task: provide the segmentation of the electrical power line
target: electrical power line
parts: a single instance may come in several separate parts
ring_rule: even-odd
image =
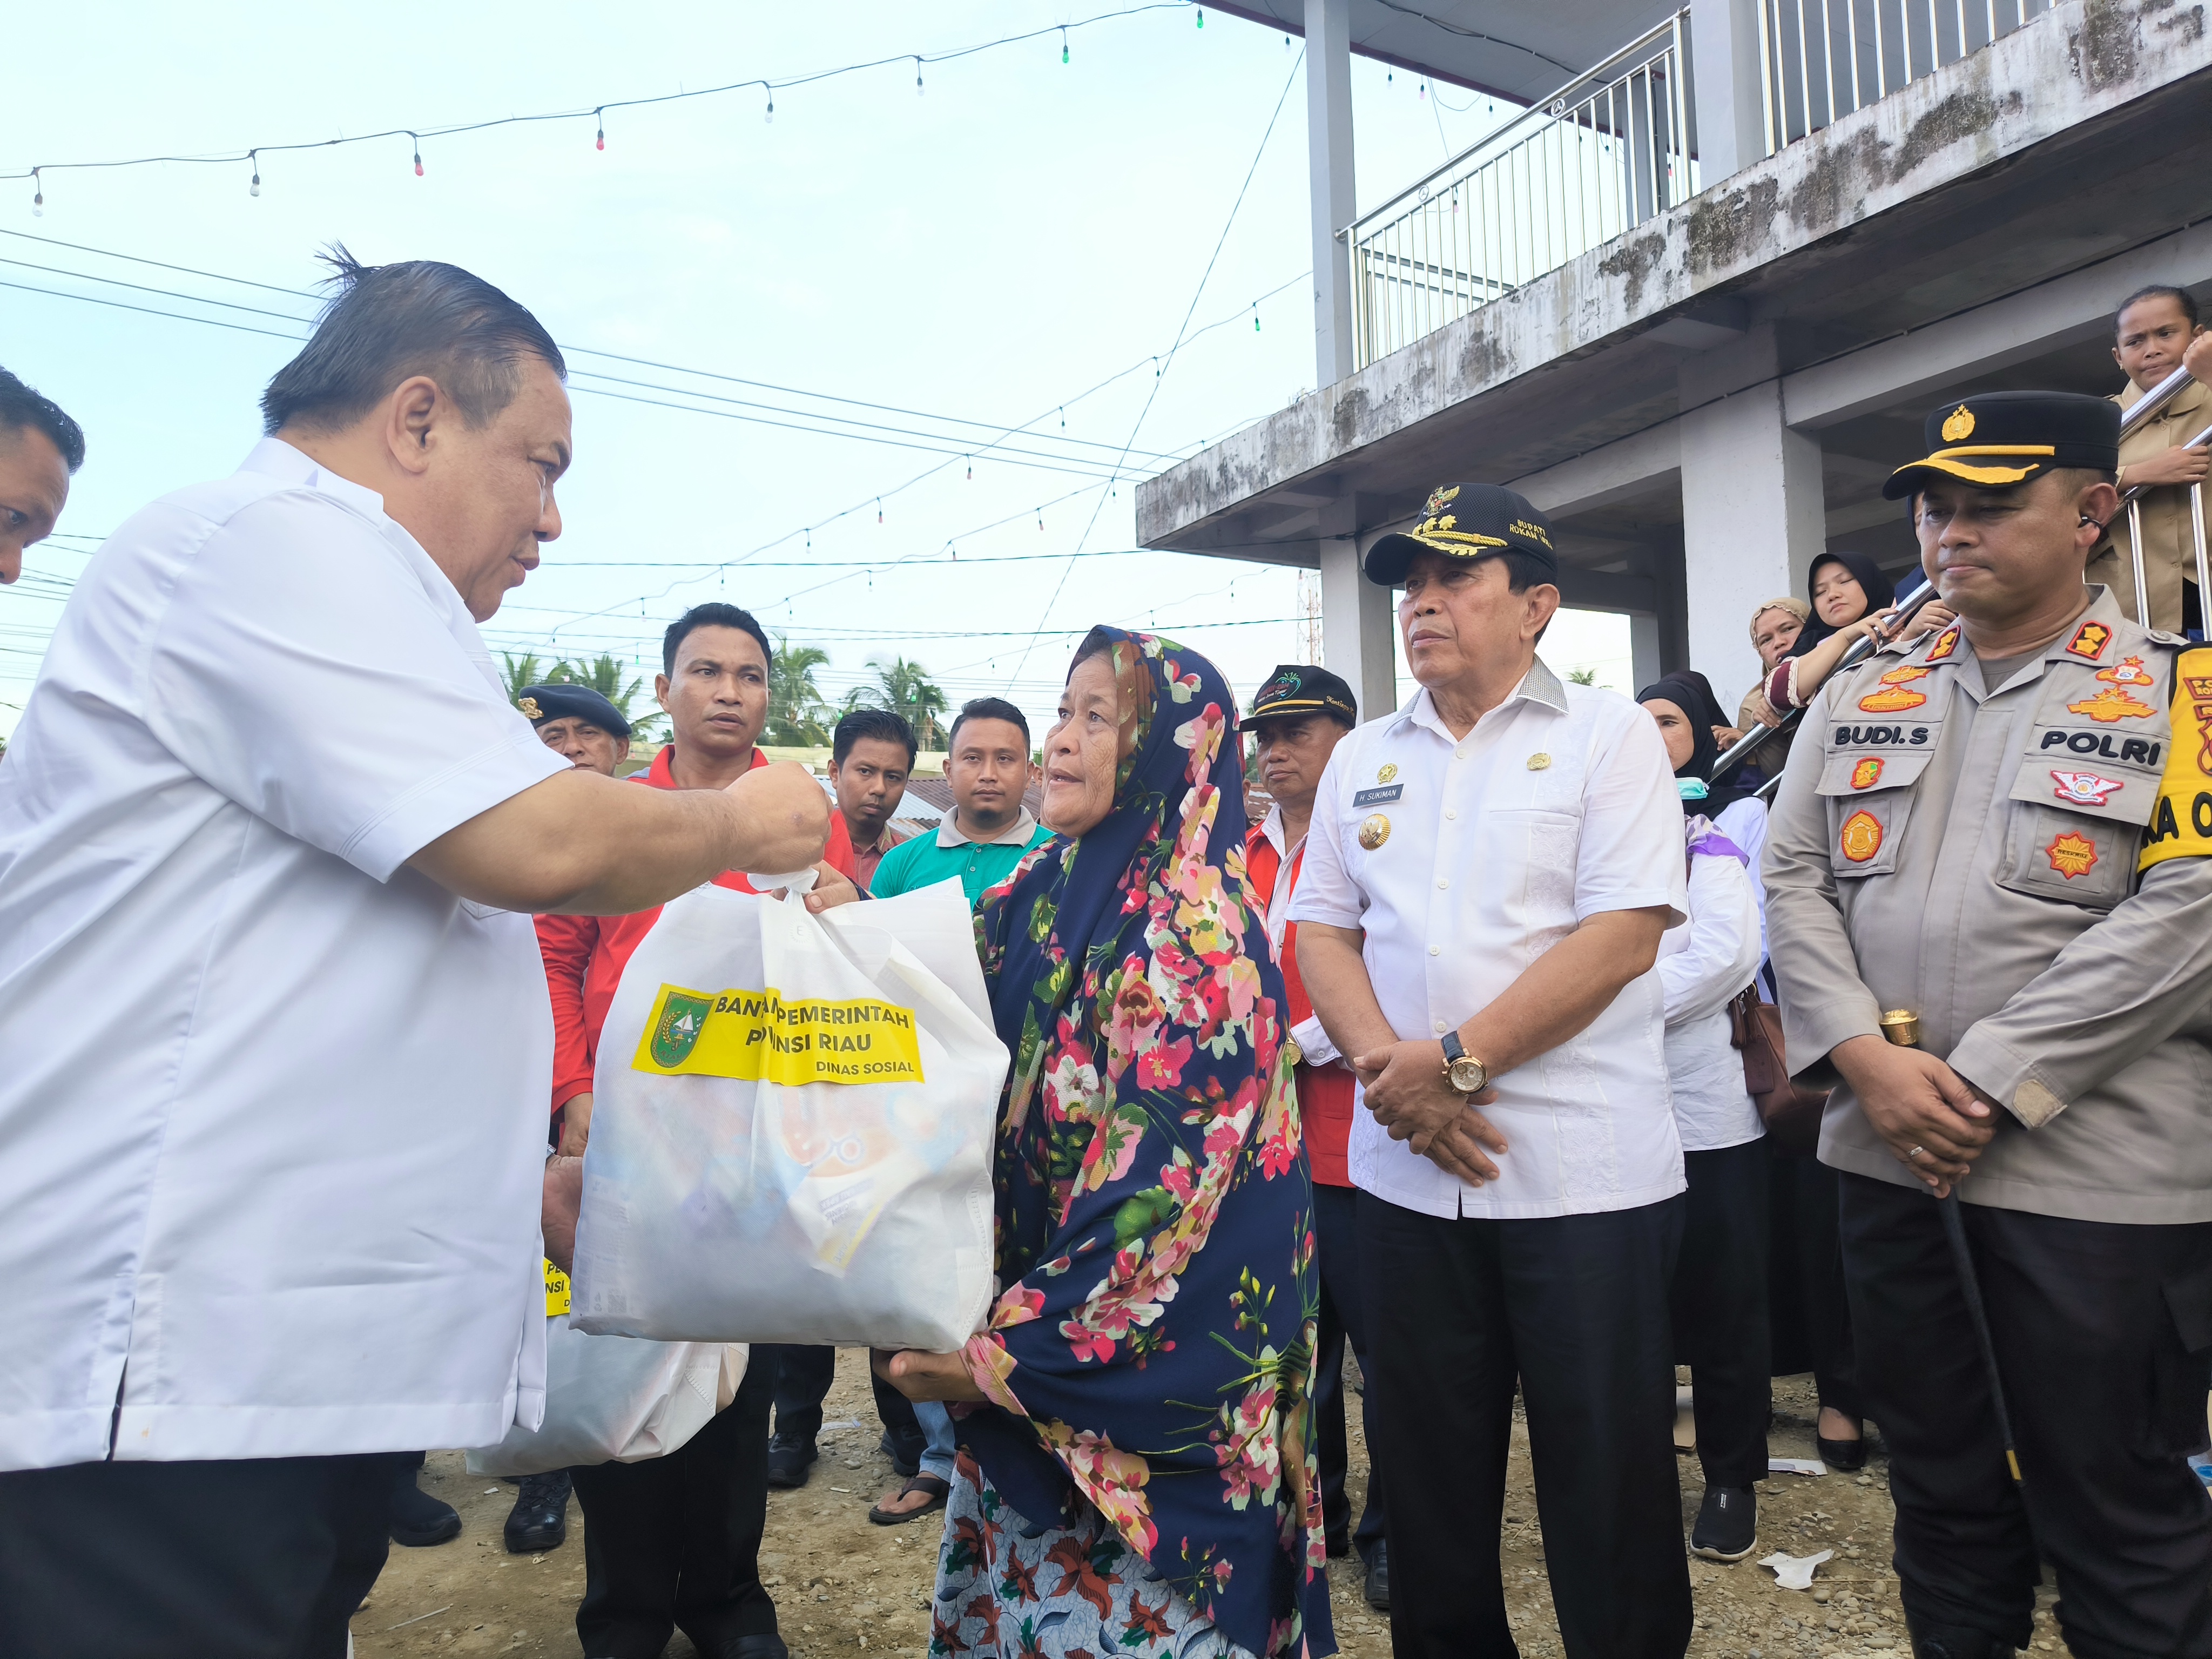
[[[34,209],[43,210],[43,175],[68,171],[104,171],[163,164],[250,165],[253,168],[251,193],[258,197],[260,156],[406,138],[414,142],[414,166],[418,177],[425,172],[421,157],[422,140],[513,126],[592,119],[597,123],[598,149],[605,149],[605,112],[723,96],[758,87],[767,97],[766,118],[774,119],[774,93],[898,64],[913,64],[919,92],[923,65],[951,62],[994,50],[1058,34],[1064,46],[1071,31],[1158,10],[1190,9],[1193,0],[1155,0],[1155,3],[1133,6],[937,53],[902,52],[783,79],[752,77],[696,90],[607,100],[588,106],[414,127],[395,126],[365,134],[314,140],[262,143],[222,152],[167,154],[105,160],[44,162],[0,173],[0,179],[27,179],[34,183]]]

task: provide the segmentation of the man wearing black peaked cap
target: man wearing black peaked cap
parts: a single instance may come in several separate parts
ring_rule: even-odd
[[[516,698],[517,707],[532,724],[543,743],[569,759],[574,768],[592,769],[610,777],[628,756],[632,729],[629,722],[611,700],[592,687],[562,683],[526,686]]]
[[[1662,1065],[1663,1000],[1653,968],[1662,930],[1686,913],[1681,806],[1662,739],[1649,715],[1616,691],[1561,683],[1535,652],[1559,600],[1553,535],[1541,514],[1512,490],[1472,482],[1436,489],[1412,530],[1378,539],[1364,562],[1369,580],[1403,590],[1397,614],[1416,696],[1341,738],[1319,789],[1291,911],[1299,971],[1322,1025],[1361,1085],[1346,1148],[1369,1357],[1370,1449],[1382,1474],[1393,1650],[1405,1659],[1514,1652],[1497,1554],[1516,1377],[1525,1406],[1554,1599],[1567,1653],[1662,1658],[1685,1651],[1692,1618],[1672,1436],[1674,1382],[1666,1273],[1680,1237],[1684,1164]]]
[[[1834,1078],[1819,1155],[1840,1172],[1840,1225],[1862,1389],[1889,1445],[1900,1594],[1917,1659],[1994,1659],[2029,1645],[2042,1562],[2056,1568],[2059,1636],[2076,1656],[2212,1656],[2212,1505],[2185,1457],[2205,1445],[2212,1352],[2212,1139],[2204,1041],[2212,970],[2212,653],[2138,626],[2082,568],[2117,511],[2118,410],[2097,398],[2018,391],[1949,401],[1928,415],[1923,453],[1894,472],[1885,494],[1910,501],[1924,571],[1958,620],[1934,635],[1890,647],[1820,689],[1784,773],[1763,858],[1769,933],[1791,1066]],[[1979,1286],[1994,1360],[1980,1353],[1971,1297]],[[1962,1273],[1950,1249],[1949,1223],[1961,1224],[1972,1268]]]

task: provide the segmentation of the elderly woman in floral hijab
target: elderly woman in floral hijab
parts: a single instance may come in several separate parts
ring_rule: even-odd
[[[1319,1656],[1333,1653],[1317,1491],[1304,1437],[1316,1306],[1309,1182],[1282,1022],[1283,982],[1243,890],[1245,820],[1235,702],[1213,665],[1165,640],[1100,627],[1079,647],[1045,752],[1044,822],[1058,833],[982,900],[977,931],[1000,1033],[1016,1055],[1002,1104],[995,1176],[999,1295],[987,1329],[957,1354],[878,1356],[882,1373],[912,1397],[955,1401],[962,1445],[939,1569],[933,1654]]]

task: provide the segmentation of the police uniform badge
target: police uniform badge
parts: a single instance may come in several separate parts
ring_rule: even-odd
[[[2094,842],[2077,832],[2069,830],[2058,835],[2045,849],[2051,868],[2070,881],[2087,872],[2099,860]]]
[[[1871,713],[1893,713],[1905,711],[1925,704],[1929,699],[1924,693],[1909,689],[1911,683],[1928,677],[1930,671],[1924,666],[1905,666],[1890,671],[1881,677],[1880,689],[1862,698],[1857,706],[1860,710]]]
[[[2065,647],[2067,653],[2084,659],[2094,660],[2100,659],[2112,639],[2112,630],[2106,625],[2092,621],[2083,623]]]
[[[1842,826],[1838,842],[1845,858],[1854,863],[1864,863],[1873,859],[1881,846],[1884,833],[1881,821],[1870,812],[1862,810],[1852,814]]]
[[[1869,757],[1860,760],[1855,764],[1850,777],[1850,786],[1854,791],[1863,791],[1872,787],[1881,777],[1885,762],[1880,757]]]
[[[2124,719],[2139,719],[2152,716],[2156,712],[2153,705],[2142,702],[2117,684],[2098,693],[2094,697],[2066,705],[2069,713],[2083,715],[2100,724],[2112,724]]]
[[[2099,681],[2109,684],[2148,687],[2155,685],[2155,677],[2146,670],[2142,655],[2128,655],[2115,665],[2099,671],[2094,678]]]

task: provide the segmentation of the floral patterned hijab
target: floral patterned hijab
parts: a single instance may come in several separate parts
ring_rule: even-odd
[[[1317,1474],[1305,1428],[1317,1304],[1309,1176],[1284,1038],[1282,979],[1243,888],[1246,822],[1235,702],[1215,665],[1165,640],[1100,627],[1075,659],[1109,652],[1119,693],[1121,757],[1109,816],[1077,841],[1055,836],[982,899],[977,927],[1000,1035],[1016,1055],[1003,1101],[996,1163],[999,1297],[987,1332],[968,1344],[969,1367],[994,1404],[967,1418],[963,1436],[993,1484],[1033,1524],[1055,1521],[1078,1492],[1231,1643],[1257,1655],[1331,1650]],[[1283,1464],[1288,1450],[1304,1461],[1303,1504]]]

